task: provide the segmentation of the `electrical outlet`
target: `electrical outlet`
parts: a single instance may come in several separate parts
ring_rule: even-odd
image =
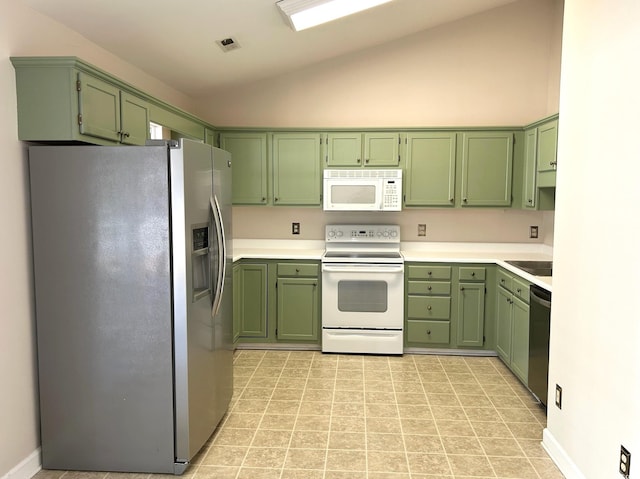
[[[560,409],[562,409],[562,388],[557,384],[556,383],[555,400],[555,405]]]
[[[631,453],[623,446],[621,444],[619,470],[620,474],[624,476],[625,478],[629,478],[630,470]]]
[[[299,235],[300,233],[300,223],[298,222],[293,222],[292,225],[292,234],[295,235]]]
[[[530,238],[538,238],[538,226],[530,226]]]
[[[422,237],[426,236],[426,224],[418,224],[418,236],[422,236]]]

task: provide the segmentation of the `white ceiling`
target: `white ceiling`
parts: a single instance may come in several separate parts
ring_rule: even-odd
[[[335,57],[381,44],[467,16],[510,3],[516,0],[398,0],[333,22],[300,32],[294,32],[281,16],[274,0],[103,0],[22,0],[25,4],[75,30],[90,40],[169,85],[189,95],[198,96],[233,83],[243,83],[284,73]],[[232,36],[242,48],[225,53],[215,42]]]

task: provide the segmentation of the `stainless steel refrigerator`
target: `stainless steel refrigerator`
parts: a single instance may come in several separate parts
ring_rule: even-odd
[[[147,146],[33,146],[29,148],[36,314],[36,323],[43,469],[118,471],[181,474],[211,435],[227,409],[232,392],[231,168],[230,153],[198,142],[184,140]]]

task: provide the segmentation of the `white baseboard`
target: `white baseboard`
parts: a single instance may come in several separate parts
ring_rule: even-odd
[[[552,459],[556,464],[566,479],[586,479],[586,478],[568,455],[549,430],[546,427],[543,431],[543,438],[542,445]]]
[[[1,479],[31,479],[36,473],[40,471],[42,467],[41,456],[41,451],[39,447],[6,474],[0,478]]]

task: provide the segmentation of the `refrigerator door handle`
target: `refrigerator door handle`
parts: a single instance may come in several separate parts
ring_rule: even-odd
[[[218,313],[221,303],[224,287],[224,282],[226,275],[226,251],[224,227],[221,216],[219,204],[216,196],[214,195],[210,200],[211,211],[212,211],[216,233],[216,238],[219,253],[218,257],[217,280],[212,305],[212,317],[215,317]]]

